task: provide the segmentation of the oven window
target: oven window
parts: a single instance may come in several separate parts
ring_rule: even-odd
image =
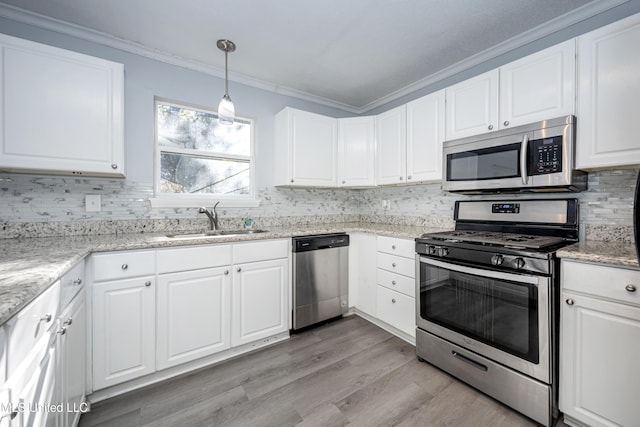
[[[500,146],[457,153],[447,155],[447,181],[469,181],[495,179],[520,177],[520,143],[514,143]]]
[[[537,290],[534,285],[495,279],[457,272],[421,263],[420,304],[420,318],[437,324],[534,363],[539,362],[538,323],[538,305]]]

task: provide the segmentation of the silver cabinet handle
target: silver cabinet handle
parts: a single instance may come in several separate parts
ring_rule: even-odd
[[[225,270],[224,273],[224,275],[228,275],[229,274],[229,270]]]
[[[570,298],[566,300],[566,304],[569,305],[574,305],[574,300]]]
[[[82,284],[82,279],[80,278],[75,279],[72,283],[74,285],[78,285]]]
[[[346,181],[344,180],[343,179],[342,184],[346,184]]]
[[[5,413],[0,415],[0,420],[5,419],[3,418],[8,418],[11,420],[12,420],[18,415],[18,411],[16,410],[17,411],[9,412]]]
[[[61,335],[65,335],[66,333],[66,329],[67,328],[63,327],[61,329],[57,331],[57,334]]]
[[[40,321],[44,321],[45,323],[49,323],[52,319],[52,315],[48,313],[41,317]]]
[[[394,280],[392,281],[392,285],[396,286],[394,285],[396,285],[396,281]]]
[[[396,268],[394,267],[396,267],[396,263],[392,263],[392,267]]]
[[[403,179],[402,175],[400,178],[399,176],[399,180],[402,181]]]
[[[392,249],[395,250],[396,248],[396,246],[394,245],[392,245]]]
[[[111,165],[112,169],[116,170],[118,167],[118,165],[117,164],[113,164]]]
[[[412,176],[410,175],[406,178],[409,180],[413,179],[412,178]]]
[[[396,299],[394,298],[392,298],[392,303],[396,303]]]
[[[509,126],[510,122],[509,124],[509,121],[504,121],[504,126]]]
[[[632,293],[635,292],[636,292],[637,287],[631,284],[627,284],[629,285],[626,285],[625,290]]]
[[[151,285],[151,281],[146,281],[145,284],[146,287],[150,287]]]
[[[128,268],[128,264],[124,263],[126,264],[122,264],[121,268],[123,269],[121,270],[127,270]]]
[[[494,126],[490,124],[488,127],[488,130],[493,130]]]
[[[67,326],[72,325],[73,321],[73,319],[72,318],[68,318],[67,320],[63,322],[63,325]]]
[[[291,179],[290,182],[293,183],[294,183],[294,179]]]
[[[241,272],[242,270],[239,266],[237,269],[237,272]]]

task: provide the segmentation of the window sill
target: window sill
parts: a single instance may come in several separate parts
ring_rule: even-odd
[[[219,208],[234,208],[259,207],[260,203],[259,199],[252,198],[240,199],[227,199],[210,197],[202,198],[187,198],[183,199],[179,198],[163,197],[158,197],[149,199],[152,209],[169,208],[182,208],[205,207],[213,206],[216,202],[220,201]]]

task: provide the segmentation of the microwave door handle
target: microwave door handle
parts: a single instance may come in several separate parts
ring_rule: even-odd
[[[527,185],[528,181],[527,158],[527,151],[529,138],[527,134],[524,134],[521,142],[520,159],[520,164],[522,183],[523,185]]]

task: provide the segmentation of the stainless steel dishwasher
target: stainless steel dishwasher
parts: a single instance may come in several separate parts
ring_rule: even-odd
[[[298,330],[326,320],[342,316],[348,309],[348,255],[349,237],[346,233],[293,237],[293,329]]]

